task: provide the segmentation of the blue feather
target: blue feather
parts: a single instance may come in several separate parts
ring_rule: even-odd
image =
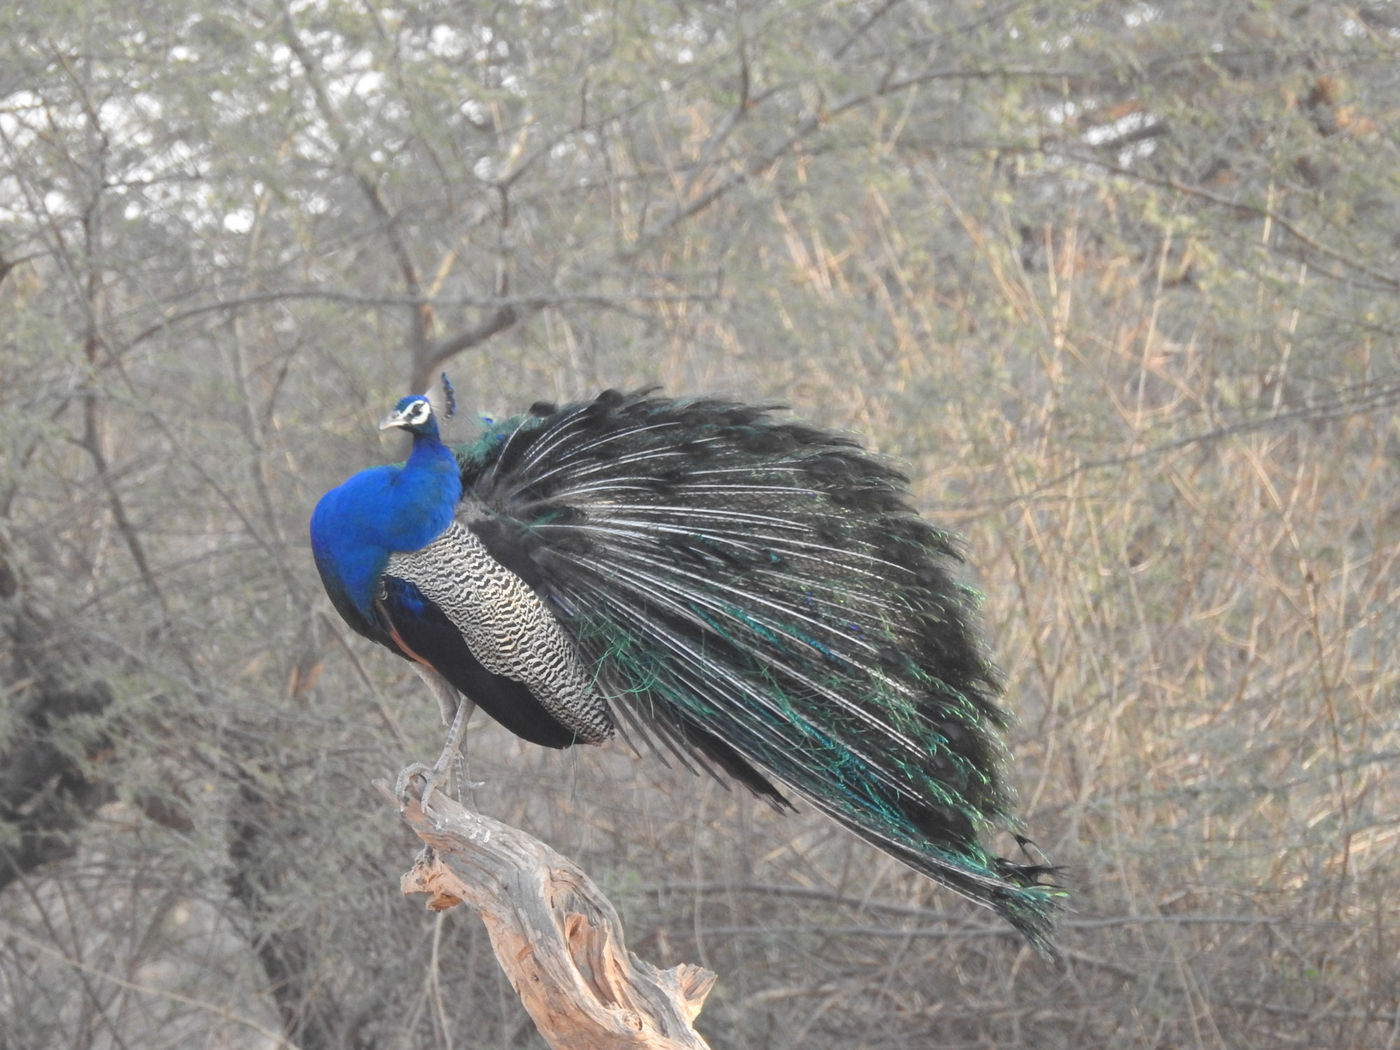
[[[410,428],[416,439],[407,463],[374,467],[359,472],[325,494],[317,504],[310,522],[311,544],[316,563],[335,606],[357,630],[375,637],[373,604],[391,553],[419,550],[441,535],[452,521],[463,490],[455,455],[440,440],[437,424],[429,408],[423,423]],[[427,401],[423,397],[405,397],[380,427],[403,426],[406,412]]]

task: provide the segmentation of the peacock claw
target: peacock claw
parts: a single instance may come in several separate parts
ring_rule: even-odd
[[[460,753],[449,753],[445,752],[433,766],[416,761],[400,771],[395,782],[395,796],[403,806],[415,798],[422,804],[430,804],[430,794],[436,790],[459,802],[468,802],[467,795],[486,784],[485,780],[470,780],[465,777],[465,763]],[[416,787],[411,783],[416,779],[421,781],[421,787]]]
[[[394,790],[395,796],[403,806],[415,798],[421,802],[426,802],[431,792],[438,788],[438,783],[442,778],[442,772],[420,762],[415,762],[402,769],[396,778]],[[410,792],[410,784],[416,778],[421,779],[422,783],[421,789]]]

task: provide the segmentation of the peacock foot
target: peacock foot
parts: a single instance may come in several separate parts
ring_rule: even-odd
[[[426,804],[431,793],[439,788],[439,782],[444,778],[444,771],[440,771],[424,763],[414,762],[400,771],[395,781],[394,794],[402,806],[415,799]],[[411,784],[416,779],[421,781],[421,786]]]

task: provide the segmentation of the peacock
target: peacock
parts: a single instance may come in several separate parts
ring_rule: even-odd
[[[404,396],[380,425],[413,436],[407,462],[364,469],[321,497],[310,520],[311,551],[330,599],[350,628],[413,662],[453,725],[433,777],[449,769],[473,703],[523,739],[554,749],[617,737],[741,784],[779,808],[791,808],[785,788],[925,876],[998,913],[1048,955],[1060,891],[1053,866],[996,857],[981,841],[993,828],[1011,826],[1011,799],[1004,781],[1000,683],[975,629],[976,594],[953,575],[960,556],[955,540],[911,509],[907,477],[849,437],[788,418],[779,408],[708,397],[671,398],[650,389],[558,405],[541,401],[513,419],[485,420],[475,442],[449,448],[428,394]],[[447,377],[445,419],[454,408]]]

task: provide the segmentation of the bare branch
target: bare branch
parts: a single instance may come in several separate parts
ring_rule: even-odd
[[[371,211],[375,216],[396,260],[406,289],[416,307],[411,311],[412,345],[416,349],[426,345],[432,329],[433,317],[431,304],[421,296],[422,282],[418,267],[407,244],[399,234],[391,211],[374,179],[355,162],[350,135],[334,106],[322,81],[318,62],[298,34],[290,4],[284,1],[281,5],[287,43],[302,68],[312,92],[317,108],[336,144],[337,151],[347,172],[355,179]]]
[[[429,909],[442,911],[464,901],[479,911],[499,961],[545,1040],[558,1050],[614,1050],[621,1045],[652,1050],[707,1050],[707,1045],[691,1026],[717,976],[709,971],[686,964],[662,971],[633,955],[625,946],[621,922],[610,902],[580,867],[522,831],[469,810],[435,792],[427,814],[417,798],[407,799],[400,816],[427,846],[402,881],[403,893],[429,893]],[[375,782],[382,794],[394,800],[386,785]]]

